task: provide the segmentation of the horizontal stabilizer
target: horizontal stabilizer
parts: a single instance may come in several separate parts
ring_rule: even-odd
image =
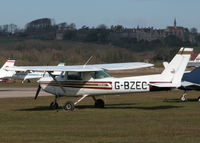
[[[151,86],[162,88],[177,88],[181,86],[179,84],[167,83],[163,83],[161,84],[148,84]]]

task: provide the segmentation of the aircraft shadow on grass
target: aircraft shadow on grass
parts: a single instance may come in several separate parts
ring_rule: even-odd
[[[190,98],[192,99],[187,99],[186,101],[182,101],[179,99],[164,99],[163,102],[177,103],[181,103],[190,102],[198,102],[197,99],[193,98],[194,99]]]
[[[184,106],[180,106],[168,105],[160,105],[162,106],[157,106],[143,107],[136,107],[136,109],[140,109],[149,110],[157,110],[170,109],[177,108],[181,108]]]
[[[22,88],[20,89],[16,89],[11,87],[10,89],[6,89],[0,88],[0,92],[4,92],[7,91],[11,92],[22,91],[34,91],[31,89],[26,89]]]
[[[11,91],[13,90],[9,89],[0,88],[0,90],[1,92],[6,91]]]
[[[114,109],[133,109],[150,110],[160,110],[169,109],[178,108],[182,108],[183,106],[166,105],[154,106],[140,107],[132,106],[137,104],[133,103],[128,103],[124,104],[124,103],[122,104],[108,104],[101,110]],[[39,107],[30,108],[22,109],[18,109],[14,111],[46,111],[53,110],[48,107],[50,106],[37,106]],[[79,110],[86,109],[97,109],[93,106],[95,105],[78,105],[77,104],[76,109],[81,109]],[[57,111],[62,110],[64,110],[63,107],[60,106],[57,110]]]
[[[134,109],[149,110],[159,110],[170,109],[177,108],[181,108],[182,106],[167,105],[152,106],[144,106],[146,107],[139,106],[141,107],[135,106],[130,107],[132,106],[126,106],[126,105],[121,107],[113,105],[109,105],[104,108],[106,109]]]
[[[32,91],[30,90],[18,89],[0,89],[0,92],[9,92],[7,91],[11,92],[24,91]]]

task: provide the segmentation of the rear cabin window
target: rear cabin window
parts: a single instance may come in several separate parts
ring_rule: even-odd
[[[107,73],[103,71],[94,71],[96,72],[92,72],[91,76],[95,79],[100,79],[109,77],[111,76]]]
[[[68,80],[82,80],[81,73],[79,72],[67,72],[66,75]]]

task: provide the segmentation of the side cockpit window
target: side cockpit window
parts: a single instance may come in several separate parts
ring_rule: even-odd
[[[96,72],[92,72],[91,76],[95,79],[100,79],[109,77],[111,76],[107,73],[103,71],[94,71]]]
[[[66,74],[65,74],[68,80],[82,80],[82,77],[80,72],[66,72]]]

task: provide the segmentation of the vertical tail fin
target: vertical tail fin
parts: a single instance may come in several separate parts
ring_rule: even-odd
[[[54,70],[53,75],[59,75],[63,72],[55,72]],[[65,63],[62,62],[57,65],[58,66],[65,66]]]
[[[191,48],[184,48],[182,47],[172,60],[161,74],[161,78],[162,77],[166,79],[172,83],[171,85],[176,85],[176,87],[180,86],[181,84],[181,80],[187,65],[190,59],[191,55],[193,51],[193,49]]]
[[[56,66],[65,66],[65,63],[61,62]]]
[[[6,68],[15,66],[14,65],[16,60],[7,60],[3,66],[1,67],[0,72],[0,78],[9,78],[11,77],[16,73],[12,71],[8,71],[4,69]]]
[[[4,65],[3,65],[1,69],[4,69],[5,68],[14,66],[16,60],[7,60]]]

